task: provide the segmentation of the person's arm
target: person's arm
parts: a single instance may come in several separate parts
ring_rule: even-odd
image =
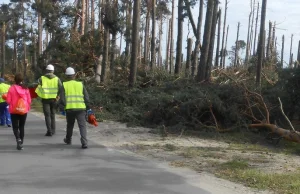
[[[37,81],[38,85],[41,85],[42,87],[42,81],[41,76]]]
[[[31,96],[29,90],[30,89],[25,89],[27,90],[26,93],[27,97],[27,101],[28,105],[30,105],[32,101]]]
[[[57,99],[56,97],[57,101],[60,97],[61,91],[63,87],[62,84],[61,80],[58,78],[58,88]]]
[[[6,102],[9,104],[11,103],[12,99],[12,87],[10,87],[8,91],[7,96]]]
[[[61,87],[59,96],[60,96],[58,103],[60,109],[64,109],[65,105],[66,107],[66,103],[65,92],[64,87]]]
[[[90,108],[90,102],[88,93],[84,85],[83,86],[83,90],[84,98],[84,102],[86,106],[86,110],[89,110]]]

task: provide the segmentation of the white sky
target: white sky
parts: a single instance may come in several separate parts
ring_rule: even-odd
[[[268,0],[266,22],[266,28],[268,28],[268,20],[276,21],[277,25],[276,35],[278,38],[278,49],[281,49],[281,38],[284,33],[286,40],[285,45],[284,56],[284,60],[287,61],[289,60],[289,56],[290,42],[291,34],[295,34],[294,35],[293,47],[294,59],[296,59],[297,52],[298,42],[300,38],[300,24],[297,18],[300,18],[300,14],[299,10],[300,6],[300,0]],[[229,0],[227,20],[227,24],[230,25],[228,41],[228,49],[234,44],[236,37],[237,23],[241,22],[240,36],[240,40],[247,40],[247,31],[248,19],[250,8],[250,0]],[[185,26],[184,31],[183,52],[185,56],[186,53],[186,39],[188,36],[188,19],[185,19],[184,26]],[[162,53],[164,59],[166,50],[164,45],[166,44],[166,32],[164,30],[163,39],[163,44]],[[174,36],[175,42],[174,49],[176,49],[177,22],[175,18],[174,23]],[[193,11],[194,20],[197,24],[198,12],[198,4]],[[224,6],[225,0],[220,0],[222,9],[222,14],[224,14]],[[0,4],[9,2],[9,0],[0,0]],[[190,26],[190,32],[189,37],[193,37],[193,32]],[[175,11],[175,17],[177,14],[177,2],[176,0]],[[204,20],[203,22],[202,30],[204,27]],[[166,23],[164,26],[166,30]],[[206,9],[206,6],[203,8]],[[126,44],[122,44],[123,46]],[[205,20],[205,13],[204,18]]]

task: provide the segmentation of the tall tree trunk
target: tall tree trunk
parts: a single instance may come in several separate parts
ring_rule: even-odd
[[[273,30],[272,35],[271,45],[270,48],[271,46],[270,53],[271,57],[271,61],[274,62],[274,58],[275,59],[277,58],[275,49],[276,45],[275,41],[276,37],[276,29],[275,31],[276,26],[276,22],[274,22]]]
[[[86,0],[81,0],[81,9],[82,7],[81,12],[82,10],[81,17],[81,35],[84,35],[85,31],[86,16]]]
[[[218,6],[219,0],[213,0],[215,1],[214,4],[213,15],[211,31],[210,42],[208,57],[207,63],[206,65],[205,80],[208,81],[210,80],[211,71],[213,60],[213,56],[215,41],[216,34],[216,30],[218,15]]]
[[[175,0],[172,0],[172,9],[171,22],[171,26],[170,33],[171,31],[170,40],[170,53],[169,57],[170,57],[169,73],[171,74],[173,69],[173,57],[174,59],[173,50],[174,44],[173,37],[174,21],[174,14]]]
[[[155,49],[156,45],[155,43],[156,39],[156,0],[152,0],[152,28],[151,45],[151,64],[150,66],[152,70],[155,66],[156,58],[156,53]]]
[[[200,0],[199,3],[199,13],[197,27],[196,39],[194,51],[193,54],[194,52],[192,59],[193,57],[192,66],[192,77],[194,77],[197,72],[198,68],[198,63],[201,41],[201,33],[203,17],[203,10],[204,0]]]
[[[252,9],[251,10],[250,14],[249,12],[248,25],[247,39],[246,48],[246,53],[245,62],[247,65],[249,57],[250,43],[250,31],[251,23]]]
[[[43,27],[43,23],[41,13],[38,9],[38,54],[41,55],[42,53],[42,37]],[[36,0],[37,3],[41,3],[41,0]]]
[[[141,1],[139,0],[135,0],[134,2],[133,17],[132,42],[132,46],[131,59],[130,68],[129,83],[129,87],[133,87],[135,83],[136,79],[137,65],[138,52],[139,42],[139,32],[140,14],[140,7]]]
[[[292,53],[293,39],[293,33],[291,36],[290,52],[290,61],[289,59],[290,63],[289,61],[289,67],[292,68],[292,64],[293,60],[292,57]]]
[[[218,14],[218,33],[217,46],[216,51],[215,64],[216,69],[219,65],[220,48],[221,32],[221,24],[222,14],[221,9],[220,7]]]
[[[99,8],[98,13],[98,30],[102,30],[103,27],[102,22],[102,0],[99,0],[98,3],[98,10]]]
[[[166,53],[166,58],[165,69],[168,70],[169,66],[169,60],[170,46],[170,35],[171,31],[170,33],[171,27],[171,22],[172,22],[170,18],[169,20],[168,31],[167,38]]]
[[[13,45],[14,43],[13,52],[13,73],[15,74],[18,70],[17,65],[18,61],[17,56],[17,40],[16,36],[14,36],[14,40]]]
[[[221,55],[221,64],[225,65],[225,63],[223,62],[225,58],[225,54],[224,45],[225,41],[226,25],[227,16],[228,4],[228,0],[225,0],[225,11],[224,15],[223,30],[222,44]],[[225,67],[224,65],[223,68]]]
[[[162,22],[163,17],[161,16],[160,20],[159,33],[159,41],[158,56],[158,67],[161,67],[162,66],[161,62],[162,54],[161,50],[162,38],[163,28],[162,30],[163,26],[163,20]]]
[[[86,2],[86,16],[85,23],[86,21],[85,26],[85,32],[86,34],[89,30],[89,26],[90,28],[89,24],[90,12],[89,6],[90,8],[89,3],[90,0],[85,0]]]
[[[108,67],[109,56],[110,40],[110,33],[108,28],[105,28],[104,31],[104,43],[102,64],[101,75],[101,82],[105,82],[106,78],[106,70]]]
[[[204,81],[205,77],[206,69],[206,63],[207,65],[209,51],[210,41],[213,16],[214,2],[214,0],[209,0],[207,4],[206,18],[205,23],[204,34],[203,38],[203,42],[201,50],[201,54],[199,66],[196,78],[197,81]]]
[[[188,39],[187,48],[187,52],[186,67],[185,76],[188,77],[190,76],[191,72],[191,63],[192,49],[192,45],[193,43],[191,38]]]
[[[95,29],[95,11],[94,2],[95,4],[94,0],[91,0],[91,30],[94,31]]]
[[[298,46],[297,59],[297,64],[299,67],[300,61],[300,42],[299,40]]]
[[[175,69],[174,73],[177,74],[179,74],[181,64],[182,60],[181,56],[182,52],[182,48],[183,30],[183,21],[184,19],[182,13],[183,15],[183,0],[178,0],[178,18],[177,39],[176,56]]]
[[[2,62],[1,71],[1,75],[2,79],[4,77],[5,67],[6,59],[5,57],[6,51],[5,52],[6,48],[5,49],[6,42],[6,23],[4,22],[2,22],[2,32],[1,34],[2,38],[1,36],[2,47],[1,52],[2,50]]]
[[[116,52],[116,33],[114,33],[113,32],[111,41],[110,54],[110,73],[112,78],[114,78],[115,74],[115,70],[114,63],[116,54],[115,50]]]
[[[226,60],[226,56],[225,55],[227,52],[227,46],[228,40],[229,28],[229,24],[227,27],[226,37],[225,44],[224,57],[223,64],[221,64],[223,68],[225,68]]]
[[[256,55],[256,44],[257,36],[258,22],[259,11],[260,5],[258,1],[257,10],[256,20],[255,27],[254,42],[253,41],[254,46],[253,47],[253,55]]]
[[[266,16],[267,0],[263,0],[262,3],[261,17],[260,28],[260,42],[258,46],[258,62],[257,66],[256,81],[256,86],[258,89],[261,85],[261,74],[263,62],[264,55],[264,51],[263,48],[265,44],[264,40],[265,40],[264,36],[265,32],[265,24]]]
[[[125,34],[126,42],[125,51],[125,55],[128,60],[129,57],[130,50],[131,38],[132,38],[131,33],[131,26],[132,10],[132,5],[131,1],[127,1],[126,18],[126,29]]]
[[[267,60],[270,61],[270,56],[271,56],[270,52],[271,50],[271,46],[272,32],[272,23],[273,22],[269,21],[269,32],[268,37],[267,48],[266,57],[267,55]]]
[[[148,2],[150,1],[147,1],[147,5],[146,22],[145,32],[144,45],[144,61],[145,65],[149,65],[149,39],[150,23],[150,12]]]
[[[248,53],[249,57],[248,58],[248,61],[251,56],[252,47],[253,45],[252,46],[253,40],[253,33],[254,21],[255,11],[255,7],[256,1],[254,0],[252,6],[252,14],[251,25],[250,29],[251,27],[250,36],[250,43]]]
[[[237,31],[237,36],[235,46],[235,56],[234,63],[234,67],[237,67],[238,65],[239,55],[238,54],[239,50],[238,46],[239,48],[239,34],[240,26],[240,22],[238,22]]]

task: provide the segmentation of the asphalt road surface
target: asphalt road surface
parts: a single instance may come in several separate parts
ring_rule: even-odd
[[[57,122],[57,134],[52,137],[44,137],[46,131],[44,122],[41,118],[29,113],[27,120],[25,131],[24,146],[24,150],[20,151],[16,150],[16,144],[11,127],[0,127],[0,194],[84,194],[96,193],[100,194],[202,194],[217,193],[213,191],[209,191],[188,183],[185,178],[152,162],[105,148],[90,141],[89,144],[89,149],[82,150],[78,134],[73,134],[73,145],[66,145],[63,143],[65,123],[61,122]]]

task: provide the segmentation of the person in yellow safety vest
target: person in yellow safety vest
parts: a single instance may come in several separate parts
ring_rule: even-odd
[[[2,95],[7,93],[10,87],[10,85],[6,84],[4,78],[0,78],[0,125],[3,126],[8,125],[6,126],[11,127],[11,116],[8,110],[8,105],[4,99],[2,99]]]
[[[55,116],[57,104],[56,105],[58,98],[59,100],[60,89],[61,91],[62,85],[61,80],[55,75],[54,74],[54,66],[50,64],[46,66],[46,74],[42,76],[38,79],[38,86],[35,91],[36,91],[37,95],[42,99],[43,111],[45,119],[45,121],[47,129],[45,136],[51,136],[55,134],[56,130]]]
[[[81,137],[81,142],[83,150],[84,149],[88,148],[87,139],[86,134],[87,136],[86,127],[86,111],[90,109],[89,104],[89,98],[88,93],[83,83],[75,80],[75,70],[71,67],[67,67],[65,74],[67,77],[67,81],[63,82],[63,86],[60,94],[60,98],[59,102],[60,108],[66,111],[67,128],[66,137],[64,138],[64,142],[69,145],[72,143],[72,137],[75,120],[77,120],[78,125]]]

